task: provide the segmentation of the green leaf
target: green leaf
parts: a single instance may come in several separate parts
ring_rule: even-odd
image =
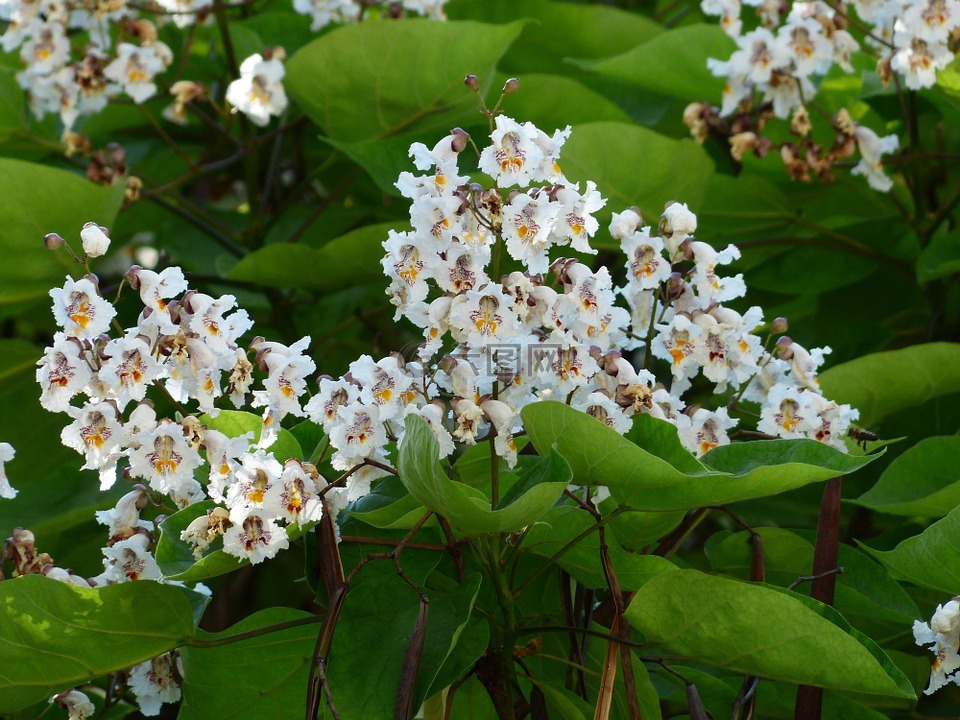
[[[570,470],[563,458],[549,449],[541,450],[542,460],[525,473],[518,482],[526,483],[529,489],[510,504],[491,510],[489,498],[481,491],[450,479],[446,476],[438,459],[439,445],[429,425],[419,417],[412,416],[407,419],[405,435],[400,447],[398,469],[401,480],[410,492],[421,504],[446,518],[453,529],[464,535],[476,535],[492,532],[513,532],[529,525],[540,517],[556,502],[571,479]]]
[[[26,112],[25,93],[17,82],[13,68],[5,67],[0,67],[0,143],[26,129]]]
[[[217,537],[199,560],[193,554],[192,546],[180,539],[181,532],[194,520],[218,505],[209,499],[192,504],[168,517],[160,524],[161,535],[155,551],[155,557],[160,568],[166,579],[179,581],[196,582],[228,573],[248,565],[249,561],[224,552],[222,537]],[[289,541],[298,538],[308,529],[299,525],[287,525],[286,530]]]
[[[624,52],[662,32],[660,25],[640,14],[597,4],[576,4],[546,0],[526,0],[519,4],[514,0],[489,0],[479,3],[469,0],[449,2],[446,9],[451,19],[471,19],[486,22],[507,23],[522,17],[529,17],[535,21],[525,25],[518,41],[512,45],[500,64],[502,70],[513,73],[532,72],[556,73],[565,71],[562,63],[565,58],[601,58]],[[518,95],[509,98],[511,103]]]
[[[524,426],[539,453],[554,445],[572,467],[576,485],[607,485],[616,501],[630,508],[648,511],[680,510],[768,496],[851,472],[867,464],[875,457],[851,457],[826,445],[809,440],[782,440],[732,444],[716,448],[699,461],[679,445],[675,429],[669,423],[644,415],[637,417],[631,436],[640,444],[636,444],[593,418],[559,402],[538,402],[525,407],[522,412]]]
[[[878,564],[856,548],[841,543],[838,563],[845,571],[837,577],[835,606],[846,618],[862,615],[908,626],[919,614],[917,607],[903,589]],[[764,564],[767,583],[786,586],[812,571],[814,550],[813,539],[807,533],[775,528],[761,528],[757,530],[762,542]],[[719,532],[711,536],[705,548],[712,567],[717,571],[736,575],[742,579],[748,579],[751,563],[750,534],[745,532]]]
[[[946,234],[937,234],[922,252],[916,266],[918,282],[923,285],[935,280],[950,276],[960,272],[960,230],[955,230]]]
[[[697,100],[719,104],[724,79],[714,77],[707,67],[707,58],[726,60],[737,46],[717,25],[694,24],[667,31],[620,55],[591,63],[585,62],[580,65],[592,72],[627,82],[639,88],[686,100]]]
[[[340,141],[353,142],[385,138],[411,131],[447,133],[455,126],[476,118],[477,98],[463,86],[463,78],[469,73],[489,82],[497,62],[524,27],[522,21],[498,26],[466,21],[441,23],[425,19],[410,19],[401,23],[385,20],[371,20],[338,28],[318,38],[293,55],[288,62],[285,86],[290,94],[327,136]]]
[[[886,417],[904,409],[922,404],[940,396],[960,392],[960,344],[939,342],[912,346],[903,349],[867,355],[831,368],[820,374],[819,381],[825,395],[838,402],[849,403],[860,411],[859,423],[868,428],[878,423]]]
[[[0,654],[3,658],[3,670],[0,674],[0,713],[14,712],[99,676],[124,669],[182,645],[194,636],[194,615],[189,597],[190,591],[150,581],[126,583],[95,589],[83,589],[38,575],[28,575],[0,583]]]
[[[215,419],[205,414],[198,419],[209,428],[218,431],[231,438],[238,437],[248,432],[254,433],[252,443],[258,442],[262,428],[262,418],[252,413],[241,411],[222,410]],[[295,437],[287,429],[281,429],[276,441],[266,450],[272,453],[281,464],[290,458],[303,459],[303,452]]]
[[[397,228],[397,223],[384,223],[368,226],[349,232],[318,249],[299,244],[278,243],[265,246],[245,256],[229,272],[229,279],[253,282],[267,287],[294,288],[322,291],[328,293],[382,277],[381,268],[374,259],[383,254],[382,243],[387,239],[389,230]]]
[[[561,153],[560,162],[566,176],[573,181],[595,181],[600,192],[607,200],[607,205],[597,216],[601,227],[605,227],[612,212],[620,212],[631,206],[638,206],[645,217],[658,218],[668,200],[684,202],[695,212],[698,208],[713,170],[713,164],[703,148],[690,139],[675,140],[634,124],[611,122],[597,122],[575,126]],[[624,158],[632,158],[631,162],[624,162]]]
[[[907,581],[919,586],[933,589],[954,596],[960,586],[960,506],[949,512],[944,518],[926,528],[921,534],[903,540],[891,551],[879,551],[860,543],[861,547],[886,567],[894,578]]]
[[[381,480],[371,491],[346,508],[348,514],[374,527],[385,529],[411,529],[425,513],[426,508],[410,494],[399,478],[391,476]]]
[[[526,534],[523,544],[524,550],[545,558],[550,558],[581,533],[596,524],[587,513],[576,507],[558,507],[550,509]],[[609,553],[621,587],[629,591],[637,590],[654,577],[677,569],[674,564],[662,557],[628,552],[608,539],[607,544]],[[582,539],[558,558],[556,564],[584,586],[593,589],[602,589],[608,587],[600,557],[600,543],[598,534],[593,532]]]
[[[351,589],[345,600],[333,640],[327,672],[334,703],[343,718],[372,718],[391,717],[408,640],[418,615],[418,595],[394,572],[365,582]],[[428,591],[429,602],[425,641],[418,674],[415,707],[422,702],[430,686],[453,651],[470,618],[480,583],[480,574],[475,574],[453,592]],[[384,612],[384,603],[389,598],[390,612]]]
[[[893,460],[880,477],[877,483],[854,501],[859,505],[895,515],[935,517],[941,517],[960,504],[960,435],[924,438]]]
[[[41,240],[47,233],[57,232],[75,247],[79,249],[79,232],[85,222],[92,221],[108,226],[113,222],[122,202],[124,188],[123,183],[107,188],[94,184],[82,176],[52,167],[0,157],[0,194],[4,199],[0,209],[0,225],[4,229],[0,237],[0,254],[15,260],[0,265],[0,306],[45,298],[50,288],[63,283],[64,276],[78,269],[68,252],[47,250]]]
[[[914,693],[907,679],[874,642],[852,628],[833,609],[789,592],[708,575],[694,570],[679,570],[653,579],[640,589],[625,613],[631,624],[646,635],[648,641],[661,645],[670,653],[739,672],[787,682],[896,698],[913,698]],[[839,662],[824,662],[824,658],[843,659]]]
[[[302,714],[306,699],[307,680],[319,624],[305,624],[214,647],[187,647],[180,651],[184,669],[183,699],[178,718],[182,720],[223,720],[227,718],[252,717],[281,720]],[[313,617],[308,613],[290,608],[273,607],[257,612],[221,633],[211,634],[199,630],[197,639],[214,640],[284,622]]]

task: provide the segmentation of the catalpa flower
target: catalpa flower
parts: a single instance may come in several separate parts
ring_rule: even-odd
[[[177,703],[181,697],[181,690],[177,684],[174,669],[174,656],[170,653],[166,653],[156,658],[134,666],[129,672],[128,683],[136,698],[141,713],[146,716],[160,715],[161,707],[164,703]]]
[[[5,463],[13,460],[15,453],[13,446],[5,442],[0,442],[0,498],[12,499],[19,492],[11,486],[6,474]]]
[[[272,518],[257,509],[249,509],[244,513],[232,518],[233,523],[224,533],[224,551],[240,559],[249,559],[252,564],[258,564],[264,560],[273,558],[279,551],[289,547],[289,541],[285,530]]]
[[[93,378],[93,373],[80,341],[74,338],[68,338],[64,332],[57,332],[54,337],[53,345],[45,349],[44,356],[38,363],[39,367],[36,372],[36,379],[42,390],[40,400],[42,406],[50,412],[66,412],[70,405],[70,401],[78,394],[83,392]]]
[[[125,540],[115,543],[111,546],[103,548],[105,573],[106,579],[111,582],[121,583],[142,580],[160,580],[162,576],[155,559],[149,551],[150,540],[147,535],[138,533]]]
[[[84,455],[86,461],[82,469],[99,470],[101,490],[109,489],[116,480],[116,465],[121,453],[121,441],[124,431],[118,420],[118,413],[115,405],[108,402],[96,402],[79,409],[70,407],[67,411],[75,420],[61,431],[61,440],[63,444]]]
[[[519,123],[503,115],[498,115],[495,119],[495,129],[491,136],[492,144],[482,151],[479,162],[479,169],[494,179],[498,187],[507,188],[516,185],[523,187],[528,186],[531,181],[540,180],[539,172],[545,156],[543,149],[538,143],[539,132],[532,123]]]
[[[83,339],[94,339],[99,335],[108,331],[112,320],[116,315],[116,309],[99,295],[97,287],[91,279],[85,277],[78,280],[67,278],[63,287],[51,289],[49,293],[54,302],[53,311],[56,322],[62,327],[68,337]]]
[[[282,62],[276,56],[266,60],[259,54],[254,54],[244,60],[239,69],[241,77],[230,84],[226,93],[226,100],[238,111],[242,112],[255,124],[262,127],[268,124],[271,117],[281,115],[286,108],[288,103],[284,88],[281,82],[285,74]]]
[[[131,474],[147,481],[153,489],[163,493],[169,493],[187,485],[193,478],[194,471],[202,465],[202,459],[197,450],[188,443],[182,426],[164,418],[155,429],[142,432],[137,439],[141,447],[129,452]]]
[[[929,624],[918,621],[914,621],[913,632],[917,645],[929,646],[936,656],[932,666],[928,687],[923,692],[928,696],[950,682],[960,685],[960,675],[956,673],[960,666],[960,602],[954,599],[943,605],[938,606]]]

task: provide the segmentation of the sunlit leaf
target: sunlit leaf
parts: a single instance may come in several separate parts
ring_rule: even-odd
[[[627,610],[627,619],[651,641],[664,647],[668,652],[735,671],[788,682],[874,695],[907,698],[915,696],[909,681],[874,642],[849,626],[834,609],[798,595],[761,585],[750,584],[709,575],[693,570],[680,570],[654,578],[639,590]],[[824,662],[824,658],[842,658],[842,662]]]
[[[99,676],[124,669],[182,645],[194,635],[194,611],[189,596],[191,591],[150,581],[125,583],[96,589],[85,589],[37,575],[28,575],[0,583],[0,654],[3,658],[3,669],[0,673],[0,713],[13,712]]]

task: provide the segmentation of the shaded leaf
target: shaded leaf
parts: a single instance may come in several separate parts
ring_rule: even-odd
[[[595,214],[602,227],[606,227],[612,212],[621,212],[629,206],[638,206],[645,217],[658,218],[668,200],[686,202],[695,213],[698,208],[713,170],[713,164],[703,148],[690,139],[675,140],[634,124],[611,122],[597,122],[575,126],[561,153],[560,163],[566,176],[573,181],[594,180],[600,193],[607,199],[607,207]]]
[[[926,528],[921,534],[905,539],[890,551],[878,551],[860,542],[861,547],[886,567],[893,577],[924,587],[934,589],[953,596],[960,585],[960,506],[949,512],[944,518]]]
[[[891,514],[911,516],[941,517],[960,504],[960,435],[925,438],[906,450],[891,462],[875,485],[855,500],[857,504]]]
[[[581,533],[596,524],[586,512],[574,507],[560,507],[549,510],[527,533],[522,544],[524,550],[545,558],[550,558]],[[628,591],[637,590],[655,576],[678,569],[673,563],[659,556],[631,553],[624,550],[615,542],[611,542],[608,533],[607,547],[621,588]],[[594,531],[582,539],[558,558],[555,563],[584,586],[593,589],[606,589],[608,585],[601,561],[599,535]]]
[[[285,86],[290,94],[326,135],[338,141],[355,142],[388,137],[412,131],[448,133],[453,127],[476,118],[477,98],[463,86],[463,77],[473,73],[487,83],[498,60],[523,29],[523,22],[506,25],[487,25],[471,21],[439,23],[426,19],[408,19],[401,23],[372,19],[364,22],[340,27],[318,38],[295,53],[287,63]]]
[[[960,392],[960,344],[939,342],[917,345],[898,350],[870,354],[836,366],[820,374],[819,381],[825,395],[838,402],[849,403],[860,411],[859,424],[868,428],[900,410],[922,404],[931,399],[944,395]]]
[[[75,247],[79,247],[79,231],[85,222],[92,221],[107,226],[111,225],[122,202],[124,188],[123,183],[107,188],[96,185],[81,176],[57,168],[0,157],[0,194],[4,199],[0,211],[0,224],[4,229],[0,237],[0,250],[4,257],[17,259],[0,265],[0,306],[44,299],[53,285],[62,285],[65,275],[77,271],[77,265],[66,251],[51,252],[45,248],[42,239],[48,232],[57,232]]]
[[[215,647],[187,647],[180,651],[184,669],[183,699],[178,717],[182,720],[223,720],[230,718],[255,716],[259,718],[280,720],[302,714],[306,699],[307,680],[319,624],[306,624]],[[308,613],[290,608],[275,607],[257,612],[220,633],[212,634],[198,631],[199,640],[218,639],[287,621],[313,617]]]
[[[296,288],[321,291],[328,293],[382,277],[381,267],[372,259],[383,255],[382,243],[387,239],[389,230],[398,228],[394,222],[366,226],[350,232],[317,249],[300,244],[277,243],[265,246],[247,255],[230,270],[230,279],[254,282],[267,287]]]
[[[724,80],[713,76],[707,66],[707,58],[726,60],[737,46],[718,25],[694,24],[666,31],[623,54],[594,62],[584,62],[580,65],[589,71],[628,82],[637,87],[685,100],[698,100],[719,105]]]

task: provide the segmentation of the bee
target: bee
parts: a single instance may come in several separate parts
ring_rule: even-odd
[[[847,435],[856,441],[857,446],[862,448],[865,452],[867,449],[867,442],[874,442],[878,440],[878,436],[874,433],[862,428],[851,426],[848,431]]]

